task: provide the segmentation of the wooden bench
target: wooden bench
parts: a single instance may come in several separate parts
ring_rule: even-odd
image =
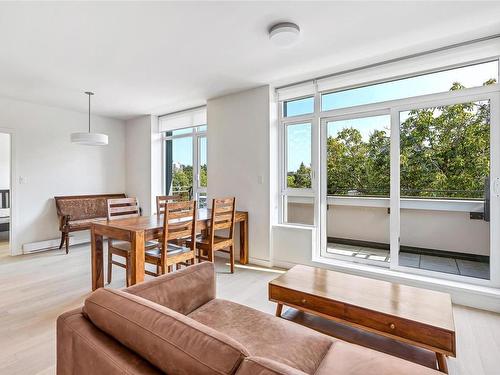
[[[59,248],[60,250],[65,243],[66,251],[66,255],[69,251],[69,233],[72,232],[87,230],[91,229],[91,224],[96,221],[101,220],[106,220],[107,216],[107,199],[124,198],[127,196],[123,193],[119,194],[82,195],[76,196],[59,196],[54,198],[56,205],[57,213],[59,220],[59,229],[61,232],[61,240]]]

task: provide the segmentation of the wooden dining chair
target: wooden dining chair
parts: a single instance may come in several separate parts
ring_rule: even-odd
[[[115,240],[111,238],[108,238],[108,270],[107,279],[108,283],[111,283],[112,277],[112,266],[115,265],[126,269],[126,283],[127,287],[131,284],[130,266],[131,243],[127,241]],[[137,198],[120,198],[116,199],[107,199],[107,218],[109,221],[139,217],[141,214]],[[149,241],[145,243],[146,249],[157,247],[157,243]],[[125,263],[122,263],[113,259],[113,255],[119,256],[125,258]]]
[[[154,276],[156,276],[170,272],[173,266],[178,269],[180,264],[187,265],[191,265],[195,263],[196,249],[196,241],[190,241],[190,247],[178,245],[178,240],[190,240],[196,238],[197,206],[197,201],[183,201],[179,202],[167,202],[165,205],[163,226],[163,230],[160,242],[160,246],[154,249],[146,250],[145,255],[145,262],[156,266],[156,273],[146,270],[145,273]]]
[[[181,196],[179,195],[164,195],[162,196],[157,196],[156,199],[157,215],[163,214],[165,210],[165,204],[168,202],[172,202],[179,201],[183,200]]]
[[[210,224],[207,232],[205,236],[198,237],[196,241],[196,247],[199,251],[198,260],[207,260],[213,262],[216,251],[226,252],[230,254],[230,271],[234,274],[234,240],[235,218],[235,197],[230,198],[218,199],[213,199],[212,204],[212,208]],[[225,235],[219,232],[225,230]]]

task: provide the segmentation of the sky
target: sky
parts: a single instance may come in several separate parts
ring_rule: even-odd
[[[447,71],[440,72],[359,88],[323,95],[322,102],[322,110],[329,110],[410,97],[448,91],[454,82],[459,82],[466,87],[473,87],[480,86],[490,78],[498,79],[498,62],[489,62]],[[288,171],[296,171],[302,162],[309,167],[311,160],[311,127],[305,124],[294,126],[289,126],[287,133],[288,158],[287,165]],[[375,116],[366,118],[328,122],[328,136],[335,136],[343,127],[351,127],[359,129],[365,141],[369,136],[375,129],[390,131],[390,120],[389,116]],[[288,115],[293,115],[311,113],[313,106],[312,97],[288,103],[287,107]]]
[[[193,128],[186,128],[184,129],[174,130],[171,135],[180,135],[185,134],[190,136],[178,138],[174,138],[172,143],[173,145],[172,155],[173,157],[172,159],[174,163],[179,163],[183,165],[193,166],[193,153],[192,138]],[[206,138],[200,138],[200,165],[207,164],[207,148]],[[198,131],[206,131],[206,126],[200,126]]]

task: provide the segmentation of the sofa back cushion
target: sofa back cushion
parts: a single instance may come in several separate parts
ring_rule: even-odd
[[[57,212],[59,216],[69,215],[71,220],[82,220],[100,218],[107,218],[107,199],[116,198],[124,198],[126,194],[105,194],[101,195],[70,196],[55,197]]]
[[[169,273],[155,278],[145,283],[140,283],[125,289],[126,292],[136,295],[166,307],[182,314],[187,315],[215,298],[216,292],[214,263],[210,262],[202,262],[175,272]]]
[[[84,312],[93,324],[147,360],[161,370],[170,375],[193,374],[218,374],[234,374],[241,362],[248,354],[247,350],[239,343],[227,336],[172,310],[140,297],[121,291],[101,288],[85,300]]]

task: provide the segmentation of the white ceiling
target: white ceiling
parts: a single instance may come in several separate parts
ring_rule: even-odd
[[[25,3],[0,3],[0,96],[83,111],[87,109],[87,99],[82,91],[93,90],[97,94],[93,99],[94,113],[124,119],[144,114],[161,114],[205,103],[206,99],[264,84],[283,84],[352,66],[500,32],[500,2],[383,2],[187,2]],[[294,21],[302,28],[300,42],[289,49],[279,49],[269,42],[267,30],[275,21]]]

